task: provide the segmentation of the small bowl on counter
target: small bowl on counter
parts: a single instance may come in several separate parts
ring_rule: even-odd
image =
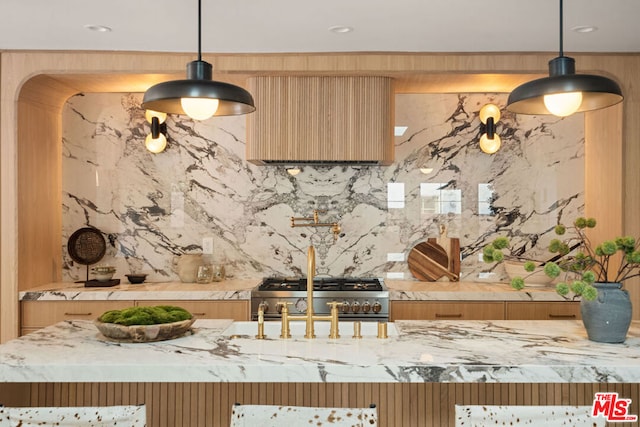
[[[127,278],[130,284],[138,284],[142,283],[146,280],[147,274],[133,273],[131,274],[127,274],[125,275]]]
[[[103,282],[106,282],[112,279],[113,275],[115,274],[116,268],[112,266],[99,266],[92,268],[92,270],[95,276],[96,280]]]
[[[524,281],[526,287],[544,287],[551,286],[554,279],[546,275],[542,266],[536,266],[533,272],[527,272],[524,267],[525,262],[506,260],[504,262],[505,270],[510,280],[516,277],[521,277]]]

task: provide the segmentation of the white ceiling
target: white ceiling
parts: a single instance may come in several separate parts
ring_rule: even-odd
[[[202,51],[213,53],[311,52],[491,52],[532,51],[557,52],[559,44],[559,0],[202,0],[203,28]],[[0,0],[0,49],[157,51],[176,52],[197,52],[197,0]],[[566,52],[640,52],[640,0],[566,0],[564,6],[564,47]],[[355,30],[346,34],[331,33],[328,28],[336,25],[350,26]],[[83,27],[88,24],[109,26],[112,32],[92,32]],[[577,26],[596,26],[598,31],[581,34],[570,29]]]

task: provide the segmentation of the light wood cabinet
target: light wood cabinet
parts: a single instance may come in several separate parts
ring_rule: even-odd
[[[238,321],[245,321],[250,320],[249,305],[249,301],[241,300],[212,300],[208,301],[184,300],[175,301],[153,300],[145,300],[143,301],[137,301],[136,305],[141,306],[172,305],[180,306],[188,311],[198,318],[221,319],[232,319]]]
[[[21,323],[20,330],[22,335],[65,320],[94,320],[106,311],[137,306],[173,305],[182,307],[189,311],[197,318],[230,319],[241,321],[250,320],[249,301],[239,300],[212,300],[208,301],[182,300],[120,300],[116,301],[21,301]]]
[[[106,311],[130,307],[134,305],[134,301],[23,301],[21,304],[21,335],[53,324],[65,320],[93,320]]]
[[[390,321],[401,320],[500,320],[504,319],[504,302],[484,301],[463,302],[451,301],[391,301]]]
[[[581,319],[579,302],[506,302],[505,314],[507,320],[564,320]]]
[[[499,320],[503,319],[510,320],[566,320],[581,319],[579,302],[565,301],[534,302],[520,301],[391,301],[390,321],[401,320]]]

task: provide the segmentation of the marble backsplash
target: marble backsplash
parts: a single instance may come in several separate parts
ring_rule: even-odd
[[[505,111],[506,94],[405,94],[396,97],[396,125],[408,126],[404,135],[395,137],[395,162],[389,166],[302,166],[301,173],[293,177],[282,166],[256,166],[245,161],[245,117],[220,117],[197,123],[181,115],[167,118],[169,144],[165,152],[153,155],[144,148],[144,139],[150,128],[140,107],[142,94],[83,94],[70,98],[63,110],[63,281],[84,279],[86,266],[74,264],[66,250],[67,239],[75,230],[90,224],[105,233],[108,250],[101,263],[117,266],[119,276],[129,272],[148,272],[148,281],[178,280],[171,264],[175,255],[202,252],[203,237],[213,237],[214,247],[211,262],[225,264],[228,276],[256,279],[273,275],[298,276],[306,275],[306,251],[310,243],[316,247],[318,275],[412,278],[405,261],[411,247],[429,237],[437,237],[439,224],[447,226],[449,236],[461,238],[462,281],[504,280],[502,267],[489,266],[478,259],[483,246],[498,235],[510,236],[515,247],[544,259],[549,256],[544,250],[556,222],[574,219],[584,208],[584,120],[581,114],[562,119],[551,116],[513,115]],[[502,136],[502,149],[492,156],[479,150],[480,123],[477,111],[490,101],[504,110],[496,130]],[[290,228],[290,217],[310,216],[315,208],[326,211],[320,214],[321,222],[339,222],[342,232],[335,242],[329,228]]]

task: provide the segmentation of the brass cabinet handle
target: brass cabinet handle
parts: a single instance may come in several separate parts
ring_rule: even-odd
[[[549,314],[549,318],[552,319],[575,319],[577,315],[573,314]]]
[[[436,313],[435,316],[437,318],[461,318],[463,317],[462,313],[450,314],[444,314]]]
[[[85,313],[73,313],[65,312],[64,315],[67,316],[91,316],[92,314],[91,312]]]
[[[198,316],[204,316],[207,314],[205,313],[192,313],[193,315]]]

